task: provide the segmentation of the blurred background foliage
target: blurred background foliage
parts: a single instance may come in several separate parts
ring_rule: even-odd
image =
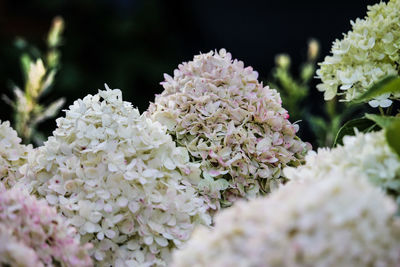
[[[46,94],[40,101],[48,106],[57,99],[66,98],[65,108],[75,100],[103,88],[105,82],[112,88],[121,88],[125,99],[144,111],[156,93],[162,92],[161,81],[164,73],[172,74],[179,63],[193,59],[193,55],[214,49],[225,48],[232,53],[233,57],[242,60],[259,72],[261,79],[281,91],[285,106],[291,113],[291,121],[301,120],[299,136],[317,146],[330,144],[332,138],[327,135],[355,112],[342,105],[324,103],[322,94],[314,88],[318,81],[312,78],[311,71],[322,58],[317,56],[310,60],[309,43],[312,37],[319,41],[319,56],[327,55],[334,39],[339,38],[350,29],[349,20],[365,15],[366,5],[378,2],[361,0],[327,2],[314,0],[294,1],[258,1],[200,0],[196,1],[180,0],[34,0],[30,1],[14,0],[0,0],[0,92],[13,99],[15,85],[24,85],[24,74],[20,64],[22,54],[29,52],[39,58],[47,51],[47,36],[53,17],[62,16],[65,22],[65,29],[59,50],[61,56],[51,93]],[[12,120],[12,108],[3,102],[0,106],[0,120]],[[39,127],[44,136],[49,135],[55,127],[55,120],[42,121]],[[283,53],[290,59],[290,64],[282,69],[278,62],[279,54]],[[20,37],[36,47],[22,46]],[[299,87],[295,94],[289,86]],[[290,86],[284,85],[286,79]]]

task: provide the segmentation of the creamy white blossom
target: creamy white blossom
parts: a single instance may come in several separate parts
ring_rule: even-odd
[[[23,175],[19,172],[19,167],[25,164],[29,153],[32,153],[33,149],[31,145],[26,146],[26,145],[21,144],[21,139],[17,135],[16,131],[10,127],[10,123],[7,121],[1,123],[0,120],[0,190],[5,188],[9,188],[15,184],[16,180]]]
[[[394,217],[396,206],[393,201],[355,172],[332,172],[323,180],[309,180],[302,183],[290,182],[266,197],[246,202],[239,202],[216,215],[215,229],[197,228],[191,239],[182,250],[175,252],[172,266],[179,267],[221,266],[244,267],[248,266],[257,267],[290,266],[306,267],[347,266],[359,267],[370,266],[392,267],[398,265],[400,258],[400,225],[398,219]]]
[[[350,170],[365,176],[376,185],[382,188],[388,193],[396,197],[400,197],[400,159],[395,152],[393,152],[387,143],[384,132],[380,132],[362,133],[358,133],[354,136],[345,136],[343,140],[343,145],[339,145],[335,148],[331,149],[327,148],[319,148],[317,152],[311,150],[306,157],[306,164],[295,168],[289,167],[284,169],[284,173],[287,178],[291,180],[318,179],[324,179],[330,172],[338,170],[343,171]]]
[[[305,153],[309,148],[309,144],[303,143],[296,135],[299,126],[288,121],[289,113],[282,107],[279,93],[275,90],[265,86],[257,80],[259,74],[250,67],[245,67],[243,61],[232,60],[231,54],[222,49],[218,52],[196,55],[192,61],[180,64],[174,72],[174,78],[165,73],[165,81],[161,83],[164,88],[163,92],[156,96],[155,102],[151,104],[148,111],[151,118],[167,126],[170,133],[179,146],[185,147],[189,150],[192,162],[198,164],[202,172],[203,179],[197,186],[205,196],[212,208],[218,209],[220,204],[229,205],[238,198],[252,198],[261,192],[268,192],[284,181],[281,171],[283,167],[297,165],[301,162]]]
[[[24,185],[28,184],[35,194],[46,199],[48,203],[54,206],[76,226],[83,242],[89,242],[94,245],[93,256],[101,266],[164,266],[170,257],[171,250],[182,245],[191,235],[194,225],[201,223],[210,224],[210,217],[206,212],[207,208],[190,183],[200,179],[199,172],[195,166],[189,162],[188,151],[181,147],[177,148],[171,137],[166,132],[166,128],[160,124],[140,115],[138,110],[133,108],[131,104],[122,100],[121,91],[107,89],[74,102],[66,112],[66,116],[57,120],[57,128],[45,144],[30,158],[26,168],[27,176],[20,180]]]
[[[317,76],[322,79],[322,83],[317,86],[319,90],[324,92],[326,101],[338,95],[344,95],[345,100],[350,101],[365,91],[375,82],[388,75],[398,75],[400,70],[399,68],[400,60],[400,18],[399,14],[400,6],[400,0],[391,0],[386,3],[381,2],[372,6],[368,6],[367,16],[363,19],[358,18],[354,21],[351,20],[352,30],[345,34],[343,40],[336,40],[333,44],[331,51],[333,55],[325,57],[324,62],[320,63],[320,68],[317,72]],[[385,106],[390,105],[387,100]]]

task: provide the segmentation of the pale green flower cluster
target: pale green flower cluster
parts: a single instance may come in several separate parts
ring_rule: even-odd
[[[238,202],[231,207],[222,211],[215,216],[215,229],[197,228],[184,249],[175,252],[172,266],[177,267],[224,266],[252,267],[293,266],[301,267],[352,266],[356,267],[373,266],[397,266],[400,259],[400,223],[394,217],[396,206],[393,201],[355,172],[332,172],[325,179],[300,183],[291,182],[265,197],[245,202]]]
[[[21,181],[21,185],[30,187],[33,193],[45,199],[67,217],[78,230],[82,241],[94,244],[92,254],[99,266],[165,266],[173,249],[182,245],[190,236],[194,227],[198,223],[209,224],[211,220],[207,212],[207,207],[190,183],[200,180],[199,170],[189,162],[188,150],[181,147],[177,148],[171,137],[166,132],[166,128],[160,124],[140,115],[138,110],[133,108],[131,104],[122,100],[121,91],[107,89],[74,102],[66,112],[66,116],[57,120],[57,128],[47,142],[30,157],[25,168],[26,176]]]
[[[325,148],[320,148],[317,152],[311,151],[306,155],[306,164],[295,168],[289,167],[284,169],[284,173],[287,178],[291,180],[318,179],[324,179],[330,172],[338,170],[345,171],[350,170],[365,176],[372,182],[383,189],[388,193],[396,197],[400,197],[400,159],[396,153],[392,151],[386,141],[384,131],[365,133],[358,133],[354,136],[345,136],[343,140],[344,146],[340,145],[333,149]]]
[[[18,178],[19,178],[23,175],[19,171],[19,167],[25,163],[29,153],[33,151],[32,145],[26,146],[21,143],[21,139],[17,135],[16,131],[10,127],[10,123],[7,121],[1,123],[0,120],[0,190],[5,188],[9,188],[14,185]]]
[[[387,3],[383,2],[368,7],[367,16],[363,19],[357,18],[355,22],[351,21],[352,30],[345,34],[343,40],[336,40],[333,44],[331,51],[332,55],[325,58],[324,62],[320,63],[320,68],[317,72],[317,76],[323,81],[317,87],[320,91],[324,91],[325,99],[329,100],[333,98],[337,95],[344,95],[345,101],[350,101],[365,91],[375,82],[388,75],[399,75],[400,53],[400,0],[391,0]],[[386,107],[391,105],[391,101],[387,99],[390,96],[386,96],[386,101],[379,101],[380,103],[371,103],[372,106],[378,106]]]
[[[14,188],[6,191],[0,190],[0,266],[23,266],[27,267],[32,266],[36,267],[53,266],[72,266],[83,267],[94,266],[88,252],[91,247],[90,244],[81,245],[75,229],[69,225],[63,217],[57,213],[55,208],[49,206],[45,200],[38,200],[24,191]]]
[[[202,172],[203,179],[197,186],[205,196],[213,209],[218,209],[221,204],[228,206],[238,198],[250,198],[258,195],[260,191],[268,192],[284,181],[281,171],[285,166],[299,165],[310,145],[301,141],[296,135],[298,125],[290,123],[288,112],[282,107],[281,99],[277,91],[265,86],[257,80],[259,74],[250,67],[245,67],[243,61],[232,60],[231,54],[222,49],[218,52],[196,55],[192,61],[180,64],[174,72],[174,77],[164,74],[165,80],[162,84],[164,90],[149,107],[149,113],[150,117],[166,125],[170,133],[179,146],[185,147],[189,150],[192,161],[198,165]]]

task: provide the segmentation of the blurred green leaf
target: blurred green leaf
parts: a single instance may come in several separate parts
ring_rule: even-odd
[[[20,37],[17,37],[14,42],[14,44],[17,48],[22,50],[23,49],[27,48],[28,45],[27,44],[26,40]]]
[[[388,76],[379,81],[371,86],[367,91],[360,96],[354,99],[355,102],[364,102],[379,96],[386,93],[400,93],[400,78],[399,76],[395,76],[391,75],[393,76]]]
[[[400,117],[387,116],[383,116],[374,114],[365,114],[365,117],[368,119],[373,121],[382,128],[385,128],[389,126],[393,123],[397,121],[400,121]]]
[[[65,103],[65,99],[64,98],[60,98],[49,105],[44,111],[40,112],[38,116],[35,119],[33,123],[34,125],[39,123],[49,118],[55,117],[58,113],[64,104]]]
[[[34,130],[32,134],[32,138],[34,143],[38,146],[42,146],[47,139],[47,137],[42,133],[38,131]]]
[[[44,97],[50,90],[54,84],[54,79],[57,72],[56,70],[51,70],[47,75],[45,78],[44,83],[43,81],[42,89],[41,93],[39,97],[40,98]]]
[[[300,72],[300,76],[303,84],[304,84],[308,83],[313,76],[315,72],[315,68],[314,64],[308,63],[307,63],[303,65]]]
[[[357,119],[351,120],[345,123],[339,130],[336,136],[333,146],[337,146],[339,144],[343,144],[343,137],[347,135],[354,135],[354,128],[358,129],[361,132],[368,132],[374,129],[376,126],[375,122],[372,121],[366,118],[359,118]]]
[[[52,48],[57,46],[60,44],[62,36],[62,33],[65,27],[63,18],[58,16],[53,19],[52,25],[47,38],[47,43],[50,48]]]
[[[315,135],[322,134],[320,135],[325,135],[325,132],[327,128],[327,122],[322,117],[314,116],[310,115],[308,119],[310,123],[310,126]]]
[[[22,54],[20,59],[22,71],[23,72],[24,80],[27,81],[29,79],[28,74],[29,76],[29,72],[30,66],[32,61],[30,57],[27,53],[23,53],[25,54]]]
[[[396,120],[386,128],[386,133],[385,131],[387,141],[390,147],[400,156],[400,121],[398,120]]]

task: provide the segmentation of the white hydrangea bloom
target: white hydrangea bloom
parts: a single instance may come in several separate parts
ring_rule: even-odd
[[[0,122],[0,190],[5,188],[9,188],[15,184],[16,180],[23,175],[19,172],[19,167],[25,164],[29,153],[33,151],[32,145],[26,146],[21,143],[21,139],[17,136],[17,132],[12,128],[10,126],[10,121]]]
[[[400,259],[400,225],[398,219],[394,217],[396,205],[378,189],[373,186],[364,178],[359,178],[360,174],[352,172],[338,172],[329,174],[326,179],[299,183],[291,182],[265,197],[247,202],[239,202],[216,215],[215,229],[197,228],[183,250],[175,251],[172,267],[226,266],[242,267],[249,266],[255,267],[290,266],[306,267],[347,266],[359,267],[370,266],[397,266]]]
[[[282,168],[288,165],[298,165],[303,159],[305,152],[309,149],[309,145],[302,142],[296,135],[299,126],[288,121],[289,113],[282,107],[281,99],[276,90],[265,87],[257,79],[259,74],[250,67],[245,67],[243,61],[233,60],[231,54],[222,49],[218,52],[196,55],[192,61],[180,64],[174,72],[174,77],[164,74],[165,80],[162,84],[164,90],[149,107],[149,113],[152,118],[166,125],[170,133],[179,146],[187,147],[190,153],[192,162],[198,164],[204,179],[196,186],[204,193],[212,208],[218,208],[220,204],[229,205],[238,198],[246,197],[253,197],[261,192],[268,192],[279,184],[284,181],[281,172]]]
[[[345,34],[343,40],[336,40],[333,44],[331,51],[332,55],[325,58],[324,62],[320,63],[320,68],[317,72],[317,76],[322,79],[322,83],[317,86],[319,90],[324,92],[326,100],[332,99],[335,95],[345,94],[345,100],[350,101],[365,91],[375,82],[388,75],[398,75],[400,71],[399,67],[400,61],[400,0],[391,0],[387,3],[383,2],[368,7],[367,16],[363,19],[358,18],[355,22],[351,21],[352,30]],[[390,104],[387,100],[385,105]],[[337,92],[339,87],[340,93]]]
[[[371,181],[382,188],[387,192],[396,197],[400,196],[400,159],[395,152],[392,151],[387,142],[383,131],[363,134],[358,132],[355,136],[345,136],[343,140],[343,146],[340,145],[333,149],[325,148],[319,148],[317,152],[311,151],[306,155],[306,164],[295,168],[289,167],[284,169],[284,173],[287,178],[293,180],[316,179],[323,179],[331,172],[337,170],[346,171],[348,170],[365,175]]]
[[[122,100],[121,91],[108,89],[93,96],[89,95],[71,105],[64,118],[57,119],[57,128],[49,139],[29,160],[26,171],[28,175],[20,181],[29,185],[37,195],[47,199],[48,203],[57,207],[79,231],[82,241],[92,243],[94,247],[93,255],[100,266],[164,266],[170,257],[171,250],[179,246],[190,237],[194,224],[201,223],[210,224],[210,216],[206,213],[207,207],[188,181],[200,179],[197,169],[190,163],[187,150],[181,147],[177,148],[171,137],[166,132],[166,128],[160,124],[140,115],[138,110],[133,108],[131,104]]]

